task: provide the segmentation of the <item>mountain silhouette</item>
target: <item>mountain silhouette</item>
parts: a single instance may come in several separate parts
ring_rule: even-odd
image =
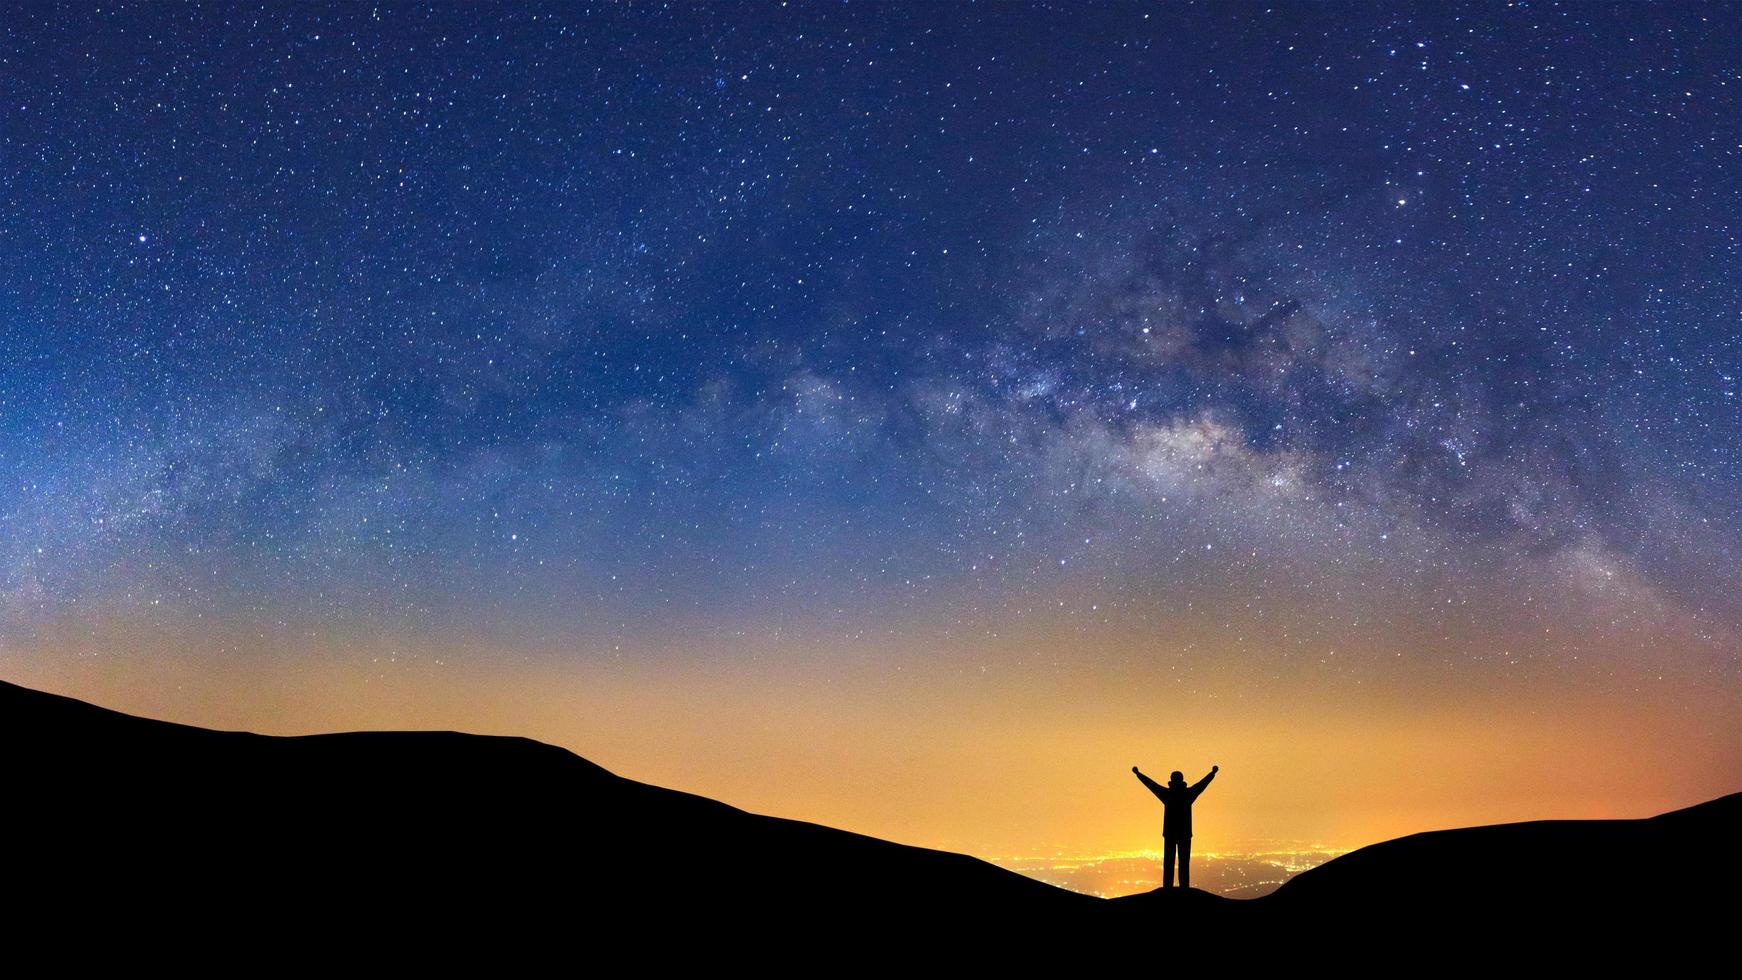
[[[1253,937],[1305,940],[1358,933],[1368,951],[1421,936],[1571,937],[1594,925],[1698,929],[1729,915],[1727,896],[1741,864],[1733,835],[1742,824],[1742,793],[1645,820],[1547,821],[1421,833],[1364,848],[1297,875],[1269,897],[1241,902],[1186,888],[1107,900],[1063,890],[964,855],[904,845],[796,820],[751,814],[720,802],[622,778],[566,750],[527,739],[440,732],[375,732],[283,737],[216,731],[139,718],[0,681],[0,737],[4,738],[5,877],[11,894],[27,899],[12,932],[72,943],[90,929],[154,946],[197,929],[203,948],[291,955],[311,942],[356,941],[382,956],[384,937],[401,937],[419,961],[617,943],[654,944],[663,958],[790,956],[806,950],[878,959],[922,944],[961,952],[1086,949],[1165,934],[1185,943]]]

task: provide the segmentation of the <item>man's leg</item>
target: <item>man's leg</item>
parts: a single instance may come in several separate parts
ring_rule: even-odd
[[[1167,888],[1172,887],[1173,882],[1175,841],[1170,838],[1164,838],[1164,876],[1162,887]]]
[[[1179,845],[1179,885],[1183,888],[1189,888],[1189,871],[1191,838],[1187,837],[1180,840]]]

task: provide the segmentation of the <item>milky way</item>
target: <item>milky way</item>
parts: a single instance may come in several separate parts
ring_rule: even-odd
[[[1216,655],[1279,677],[1285,655],[1376,682],[1393,660],[1430,660],[1452,690],[1465,667],[1527,658],[1555,671],[1653,672],[1667,654],[1719,691],[1739,690],[1742,409],[1742,9],[1724,5],[677,5],[296,5],[27,6],[0,16],[0,160],[6,212],[0,279],[0,642],[29,659],[116,620],[201,643],[203,621],[282,638],[379,629],[396,649],[447,636],[544,660],[632,655],[673,622],[804,632],[825,662],[830,643],[909,634],[986,643],[1043,620],[1054,630],[1139,635],[1189,620],[1223,638]],[[1141,660],[1152,648],[1087,644],[1062,656]]]

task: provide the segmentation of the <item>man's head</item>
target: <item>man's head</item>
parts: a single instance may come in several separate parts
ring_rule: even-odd
[[[1171,773],[1169,780],[1170,784],[1183,784],[1185,781],[1182,772],[1176,770]]]

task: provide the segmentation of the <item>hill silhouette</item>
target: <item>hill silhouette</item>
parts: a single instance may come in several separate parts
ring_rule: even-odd
[[[1730,908],[1710,896],[1735,882],[1742,793],[1646,820],[1546,821],[1419,834],[1363,848],[1296,876],[1270,897],[1238,902],[1195,890],[1105,900],[1060,889],[965,855],[908,846],[801,821],[751,814],[717,801],[620,777],[564,749],[526,739],[441,732],[380,732],[282,737],[215,731],[143,719],[0,681],[0,734],[5,744],[7,882],[29,909],[14,925],[60,937],[95,920],[111,935],[174,937],[196,924],[206,944],[284,947],[284,936],[415,937],[422,956],[601,942],[671,933],[666,957],[853,947],[862,958],[920,942],[1012,951],[1128,940],[1160,929],[1185,941],[1238,937],[1303,938],[1362,931],[1369,946],[1416,934],[1446,936],[1511,929],[1537,936],[1567,935],[1594,924],[1698,926]]]

